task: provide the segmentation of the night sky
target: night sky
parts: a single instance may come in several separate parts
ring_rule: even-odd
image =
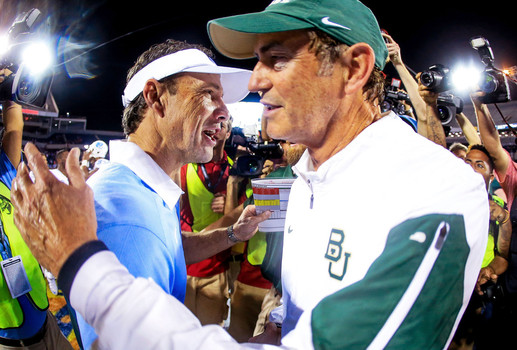
[[[86,117],[88,129],[119,131],[122,110],[121,99],[127,71],[132,65],[137,56],[151,45],[169,38],[202,44],[211,48],[206,29],[207,20],[240,13],[262,11],[271,1],[163,1],[159,0],[136,2],[77,0],[18,1],[0,0],[0,30],[7,31],[17,13],[36,7],[45,14],[48,31],[57,51],[57,61],[52,91],[61,114]],[[489,40],[494,52],[496,67],[501,68],[517,65],[517,27],[507,1],[494,1],[475,4],[471,2],[438,0],[429,2],[364,0],[365,4],[375,13],[381,27],[388,31],[399,44],[404,62],[415,71],[421,71],[436,63],[453,66],[459,61],[467,63],[472,62],[481,66],[477,52],[470,47],[469,38],[481,34]],[[228,59],[216,53],[216,60],[219,64],[253,68],[254,60],[237,61]],[[398,77],[389,63],[385,71],[389,77]],[[66,64],[61,62],[81,54]]]

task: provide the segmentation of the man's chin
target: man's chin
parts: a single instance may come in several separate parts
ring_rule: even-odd
[[[196,154],[195,159],[192,163],[206,163],[211,161],[213,156],[213,148],[209,147],[207,147],[203,149],[203,152],[200,152]]]

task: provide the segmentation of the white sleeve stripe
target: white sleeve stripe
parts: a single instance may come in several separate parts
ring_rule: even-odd
[[[442,221],[437,229],[432,243],[426,253],[410,284],[404,294],[384,325],[370,344],[367,349],[369,350],[385,348],[410,311],[423,288],[438,257],[444,241],[450,229],[448,223]]]

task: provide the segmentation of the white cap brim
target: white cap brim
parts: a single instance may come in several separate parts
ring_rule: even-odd
[[[145,66],[132,77],[126,86],[122,100],[124,108],[142,92],[146,82],[150,79],[154,79],[159,80],[169,76],[183,72],[218,74],[221,76],[221,83],[223,90],[223,101],[226,103],[234,103],[239,101],[246,97],[249,92],[247,86],[252,73],[251,71],[238,68],[219,66],[201,51],[196,49],[184,50],[159,58]]]

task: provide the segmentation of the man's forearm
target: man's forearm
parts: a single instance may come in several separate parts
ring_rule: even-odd
[[[179,301],[166,293],[152,280],[143,278],[134,278],[110,251],[98,251],[85,260],[73,276],[69,297],[72,305],[95,330],[99,337],[99,346],[103,348],[128,350],[135,349],[200,349],[209,344],[211,349],[227,349],[239,346],[223,328],[214,326],[202,327],[196,317]]]
[[[461,128],[466,139],[469,145],[480,144],[481,144],[481,140],[479,135],[478,134],[476,129],[472,123],[470,121],[464,114],[465,113],[458,113],[460,114],[456,114],[456,120]]]
[[[426,109],[427,121],[427,138],[437,144],[442,146],[446,148],[446,138],[444,130],[439,118],[437,107],[433,105],[427,105]]]
[[[407,92],[416,115],[418,121],[422,120],[425,124],[426,119],[425,112],[425,103],[422,99],[419,93],[418,88],[418,83],[403,63],[399,64],[394,64],[394,68],[395,67]]]
[[[182,241],[187,264],[189,264],[201,261],[218,253],[232,246],[236,242],[233,242],[228,238],[227,227],[237,222],[243,210],[243,205],[240,205],[231,212],[208,226],[200,232],[192,232],[182,231]]]
[[[494,160],[495,168],[499,175],[505,172],[508,165],[508,160],[501,143],[498,131],[491,116],[487,106],[474,99],[473,101],[479,130],[482,142]]]
[[[228,238],[227,227],[198,232],[192,232],[182,231],[182,241],[185,257],[186,264],[192,264],[204,260],[232,246],[236,242],[233,242]]]
[[[2,147],[12,164],[17,167],[21,159],[22,143],[23,130],[24,124],[23,120],[22,107],[14,102],[8,101],[3,103],[3,114],[2,118],[4,126],[4,132],[2,142]]]

